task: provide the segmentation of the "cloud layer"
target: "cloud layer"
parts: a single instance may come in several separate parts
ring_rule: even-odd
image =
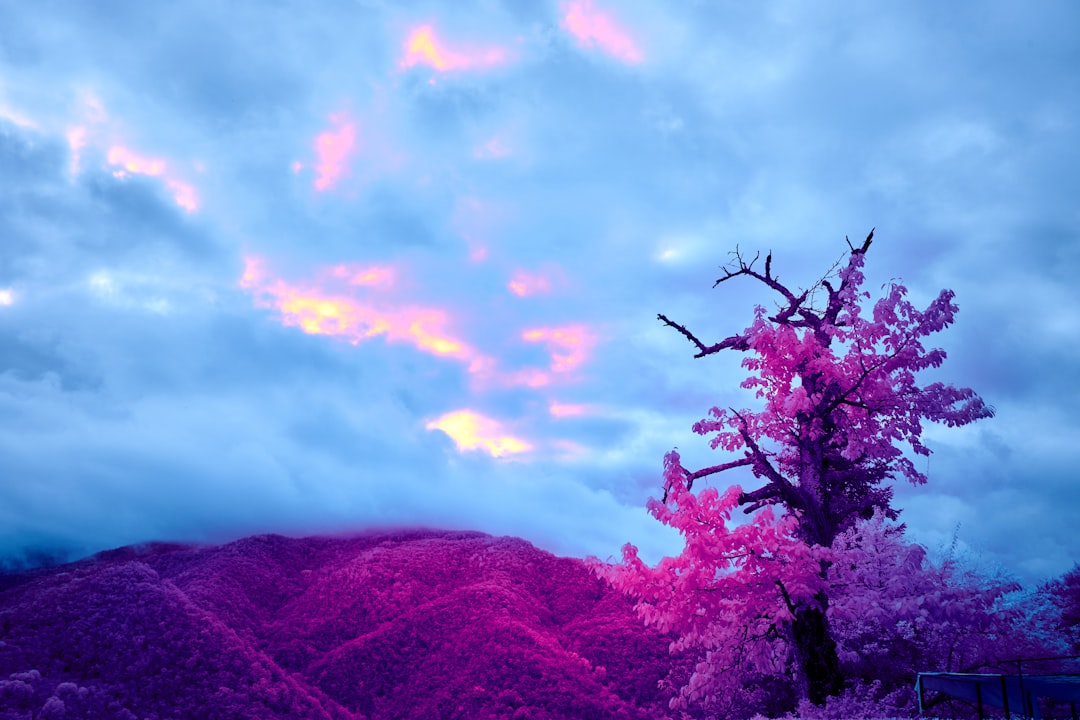
[[[1065,1],[1027,10],[1008,3],[943,8],[928,2],[867,9],[786,3],[767,9],[701,3],[675,7],[579,0],[544,4],[326,4],[303,15],[260,3],[114,6],[108,13],[65,2],[62,12],[25,3],[5,14],[0,42],[0,555],[40,548],[79,553],[149,539],[218,540],[255,532],[345,531],[379,525],[427,525],[520,535],[558,553],[608,556],[631,540],[652,560],[679,547],[643,510],[658,489],[662,454],[677,444],[687,464],[714,464],[717,456],[688,429],[711,405],[745,403],[737,357],[693,360],[690,345],[655,320],[660,311],[707,337],[721,338],[748,325],[754,304],[769,299],[747,284],[710,288],[730,250],[773,250],[775,271],[792,286],[813,282],[844,250],[843,237],[879,229],[868,262],[869,288],[898,276],[926,303],[944,286],[956,290],[960,320],[939,339],[951,357],[935,378],[973,387],[997,408],[997,418],[963,430],[932,430],[929,485],[897,490],[911,532],[928,545],[947,544],[958,524],[960,543],[1030,580],[1067,570],[1080,553],[1068,509],[1079,505],[1076,403],[1080,398],[1080,241],[1073,189],[1080,186],[1076,83],[1078,9]]]

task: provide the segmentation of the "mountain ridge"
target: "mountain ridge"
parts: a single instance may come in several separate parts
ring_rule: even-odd
[[[630,720],[663,717],[668,698],[661,686],[671,666],[667,638],[641,625],[628,601],[593,575],[580,559],[556,557],[520,539],[473,532],[415,528],[371,531],[359,535],[298,538],[262,534],[219,545],[149,543],[104,551],[76,562],[0,577],[0,720],[26,717],[133,718],[152,720],[212,718],[310,718],[314,720],[373,720],[387,718],[616,718]]]

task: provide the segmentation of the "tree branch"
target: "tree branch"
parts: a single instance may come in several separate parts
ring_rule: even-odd
[[[725,349],[732,349],[746,352],[750,349],[746,337],[739,335],[732,336],[710,346],[707,346],[685,327],[671,320],[663,314],[658,314],[658,318],[666,325],[674,328],[698,348],[699,352],[694,355],[695,359],[719,352]]]
[[[770,483],[754,491],[741,493],[738,498],[738,502],[740,506],[750,503],[750,507],[744,509],[744,514],[749,514],[767,505],[773,504],[780,501],[781,497],[781,493],[778,487],[774,483]]]
[[[792,305],[796,304],[797,300],[794,294],[771,274],[771,251],[766,261],[766,271],[764,275],[754,270],[753,266],[761,254],[756,254],[754,259],[748,263],[743,260],[737,248],[734,254],[737,269],[733,270],[726,265],[721,268],[725,274],[714,283],[714,288],[721,283],[735,277],[742,275],[753,277],[784,296]]]
[[[691,489],[693,482],[697,479],[721,472],[738,467],[744,467],[752,464],[753,460],[748,457],[737,460],[701,469],[692,473],[687,472],[687,490]]]

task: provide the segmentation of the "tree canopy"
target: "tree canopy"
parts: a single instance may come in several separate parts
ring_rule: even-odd
[[[918,485],[928,480],[908,455],[929,456],[921,437],[925,420],[955,427],[993,416],[993,411],[973,390],[935,382],[919,385],[918,372],[941,366],[947,353],[923,342],[953,324],[957,310],[952,290],[943,290],[923,311],[912,305],[901,282],[886,283],[880,298],[868,309],[863,265],[873,240],[872,230],[860,246],[848,242],[848,252],[809,289],[791,290],[774,274],[772,253],[748,259],[737,250],[713,287],[744,277],[762,284],[777,294],[775,310],[757,306],[750,326],[711,345],[662,313],[658,318],[693,343],[697,359],[725,351],[743,353],[742,366],[751,373],[742,383],[763,404],[758,410],[714,407],[692,429],[731,457],[720,464],[695,470],[685,469],[676,450],[665,456],[663,495],[647,504],[651,515],[685,535],[684,553],[650,568],[640,561],[632,544],[625,547],[623,563],[604,572],[612,582],[637,598],[643,617],[664,629],[680,633],[679,646],[700,645],[709,653],[684,691],[686,700],[700,699],[732,663],[750,662],[763,671],[783,661],[785,651],[794,659],[801,695],[819,705],[843,688],[836,646],[828,621],[830,551],[838,536],[877,514],[895,520],[891,488],[884,481],[901,478]],[[695,480],[745,467],[763,484],[755,488],[694,488]],[[731,514],[740,506],[751,518],[747,524],[731,524]]]

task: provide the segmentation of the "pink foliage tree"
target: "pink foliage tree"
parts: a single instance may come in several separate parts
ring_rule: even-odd
[[[987,671],[1005,657],[1049,655],[1049,647],[1032,639],[1024,614],[1037,605],[1024,597],[1019,584],[1003,574],[976,570],[955,557],[955,544],[939,562],[931,562],[922,546],[905,542],[903,526],[889,523],[880,511],[867,521],[862,521],[841,533],[834,543],[829,565],[829,621],[837,639],[839,659],[844,673],[854,686],[847,696],[863,695],[894,715],[912,715],[918,712],[913,688],[918,671],[969,672]]]
[[[866,317],[863,266],[874,232],[858,247],[849,244],[850,253],[809,289],[793,292],[773,274],[771,252],[760,270],[738,253],[714,286],[744,276],[773,290],[780,300],[774,313],[758,305],[749,328],[708,346],[685,327],[659,314],[659,319],[692,342],[699,358],[729,350],[745,354],[741,365],[752,373],[742,384],[765,405],[759,410],[714,407],[692,430],[734,457],[718,465],[693,471],[684,468],[674,450],[665,457],[663,498],[649,501],[648,509],[659,521],[680,531],[687,541],[682,554],[651,568],[640,561],[632,544],[625,547],[622,564],[600,569],[610,582],[638,599],[639,612],[651,623],[680,635],[679,646],[700,645],[707,655],[683,692],[682,701],[698,700],[723,685],[726,667],[747,662],[761,671],[791,661],[800,695],[818,706],[844,688],[836,642],[829,623],[829,553],[838,535],[878,512],[895,520],[891,490],[883,481],[901,477],[916,485],[927,481],[904,450],[926,457],[931,452],[921,441],[923,420],[957,427],[994,414],[973,391],[937,382],[919,386],[915,374],[943,364],[945,351],[924,346],[923,339],[952,325],[957,309],[952,291],[945,290],[923,311],[906,300],[906,287],[893,281]],[[744,466],[763,483],[750,491],[735,486],[722,493],[710,488],[694,490],[695,480]],[[750,522],[732,525],[731,513],[741,506]]]

